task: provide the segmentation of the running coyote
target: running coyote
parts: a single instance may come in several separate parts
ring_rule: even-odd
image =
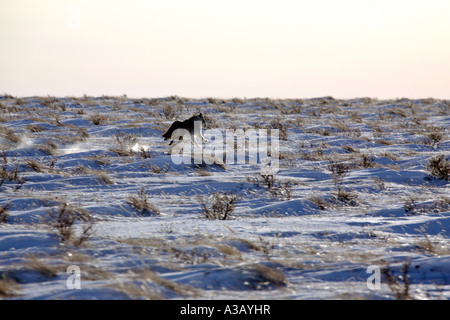
[[[207,142],[208,140],[203,137],[201,130],[203,124],[206,128],[206,123],[202,114],[202,113],[197,114],[199,115],[195,115],[188,119],[183,121],[175,121],[170,127],[162,136],[166,140],[171,139],[170,146],[177,138],[182,141],[183,134],[174,134],[175,130],[182,129],[187,130],[193,138],[195,143],[196,142],[198,143],[195,138],[199,136],[201,137],[203,141]]]

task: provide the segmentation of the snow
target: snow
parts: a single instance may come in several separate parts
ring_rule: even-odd
[[[124,97],[67,98],[33,97],[16,99],[6,95],[0,98],[0,210],[7,213],[6,221],[0,223],[0,298],[9,299],[361,299],[450,299],[450,203],[449,182],[432,176],[427,169],[428,160],[437,155],[449,155],[450,102],[435,99],[389,101],[370,99],[337,100],[329,97],[297,100],[246,99],[236,100],[174,98],[132,99]],[[260,164],[239,163],[213,164],[176,164],[171,160],[169,144],[160,137],[173,121],[185,119],[199,112],[203,113],[209,126],[204,133],[209,140],[208,130],[275,128],[270,123],[276,122],[287,130],[285,139],[280,135],[280,170],[275,176],[275,187],[269,190],[260,174]],[[231,192],[240,196],[231,220],[208,220],[202,216],[201,198],[207,200],[216,191]],[[92,232],[82,244],[63,240],[49,222],[49,216],[60,211],[63,206],[91,219],[77,219],[73,227],[76,239],[88,225],[92,225]],[[339,186],[354,197],[348,202],[338,200],[336,186],[329,168],[331,161],[349,164],[350,168]],[[69,289],[67,268],[74,265],[80,268],[81,289]],[[370,265],[382,269],[380,289],[370,289],[367,283]],[[144,194],[152,207],[145,211],[133,206],[130,199]],[[432,129],[443,134],[436,144],[428,143],[425,138]],[[165,116],[164,107],[173,107],[175,117]],[[97,126],[92,120],[94,116],[103,117]],[[366,164],[362,162],[363,155],[371,156]],[[408,295],[398,295],[406,286]],[[407,282],[403,278],[407,265]]]

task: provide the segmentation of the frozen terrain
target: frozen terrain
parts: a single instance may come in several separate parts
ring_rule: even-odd
[[[373,99],[336,100],[330,97],[292,100],[253,99],[193,99],[174,97],[155,99],[132,99],[125,97],[39,97],[17,98],[7,95],[0,97],[0,298],[9,299],[450,299],[450,197],[448,175],[450,114],[450,101],[430,99],[415,100],[403,99],[385,101]],[[209,127],[203,132],[207,139],[211,129],[278,129],[280,134],[280,171],[271,179],[261,176],[259,164],[189,165],[172,163],[169,144],[160,137],[173,121],[185,119],[202,111]],[[238,197],[235,209],[228,220],[206,219],[202,206],[211,207],[215,191]],[[79,279],[74,277],[70,270],[78,270]],[[436,174],[437,165],[445,175]]]

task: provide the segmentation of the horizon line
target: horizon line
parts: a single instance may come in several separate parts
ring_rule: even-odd
[[[46,98],[50,97],[59,98],[73,98],[77,99],[84,98],[125,98],[137,100],[140,99],[166,99],[170,98],[175,99],[175,98],[197,100],[210,99],[233,100],[233,99],[250,100],[266,99],[275,100],[292,100],[307,99],[305,100],[316,99],[343,100],[372,99],[370,100],[425,100],[429,99],[438,100],[450,100],[450,98],[445,98],[429,96],[425,97],[410,97],[406,96],[388,97],[365,96],[367,95],[348,97],[336,97],[332,95],[322,95],[289,97],[269,96],[241,96],[237,95],[224,97],[226,96],[189,96],[174,94],[162,95],[158,96],[128,95],[127,93],[117,94],[107,94],[93,95],[85,93],[81,95],[56,95],[48,94],[38,95],[34,94],[30,95],[15,95],[4,92],[0,96],[2,98],[6,97],[11,99],[42,98]]]

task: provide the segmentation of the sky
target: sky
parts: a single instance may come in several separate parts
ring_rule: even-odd
[[[303,98],[326,96],[341,98],[367,97],[383,99],[394,98],[450,98],[450,1],[446,0],[272,0],[163,0],[0,0],[0,94],[6,93],[16,96],[77,96],[126,95],[130,97],[160,97],[173,95],[195,98],[215,97],[226,98],[238,97]]]

